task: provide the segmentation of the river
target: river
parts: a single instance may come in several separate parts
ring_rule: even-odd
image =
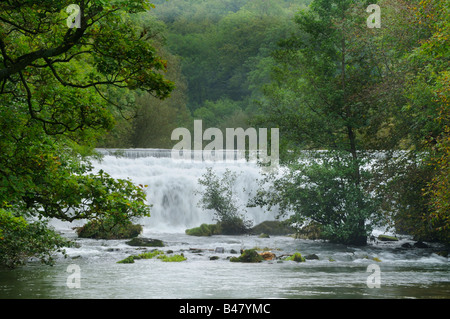
[[[127,245],[125,240],[106,240],[78,239],[72,227],[81,223],[71,224],[53,221],[53,227],[78,243],[77,247],[67,249],[67,259],[57,255],[55,266],[48,266],[33,262],[13,270],[0,269],[0,298],[68,298],[72,299],[107,298],[111,299],[174,298],[365,298],[450,298],[450,264],[447,258],[436,254],[439,246],[431,243],[429,248],[403,248],[404,243],[415,243],[409,236],[400,236],[398,242],[372,242],[364,247],[350,247],[319,241],[292,238],[287,236],[273,236],[264,239],[254,235],[197,237],[185,235],[184,230],[211,221],[211,216],[196,206],[198,199],[194,194],[198,179],[209,164],[172,160],[164,156],[156,156],[159,152],[147,152],[153,156],[139,156],[130,152],[124,157],[106,156],[103,161],[95,163],[96,170],[101,169],[118,178],[131,178],[134,182],[147,185],[149,204],[152,204],[152,216],[139,222],[144,225],[143,237],[162,239],[166,246],[159,248],[164,251],[172,250],[176,254],[183,254],[187,259],[182,262],[164,262],[158,259],[137,260],[131,264],[120,264],[116,262],[130,255],[139,253],[145,250]],[[229,262],[241,249],[256,248],[263,250],[270,250],[277,256],[288,255],[298,251],[304,256],[315,254],[319,258],[300,263],[278,259],[252,264]],[[246,163],[234,163],[215,166],[218,171],[228,168],[241,173],[237,185],[251,192],[259,173],[257,167]],[[277,212],[267,213],[255,208],[248,211],[248,216],[255,224],[265,220],[273,220]],[[242,190],[240,194],[242,202],[246,201],[251,195]],[[216,252],[216,248],[223,248],[225,252]],[[212,256],[219,257],[211,261]]]

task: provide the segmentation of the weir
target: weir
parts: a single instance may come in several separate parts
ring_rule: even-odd
[[[253,221],[254,225],[266,220],[275,220],[277,211],[265,212],[261,207],[245,207],[249,200],[255,193],[259,186],[257,181],[262,178],[259,166],[255,163],[247,162],[243,160],[228,162],[221,161],[215,162],[206,160],[200,161],[176,159],[170,158],[171,150],[163,149],[98,149],[98,152],[104,155],[103,160],[93,162],[95,172],[101,169],[114,177],[124,179],[128,178],[137,184],[148,185],[146,189],[148,202],[151,206],[151,217],[139,221],[144,227],[144,232],[183,232],[188,228],[196,227],[203,223],[213,223],[213,211],[203,211],[198,205],[200,197],[196,192],[201,190],[198,180],[206,171],[207,167],[211,167],[216,174],[220,176],[227,169],[238,174],[235,186],[236,195],[241,208],[246,210],[246,217]]]
[[[133,159],[147,157],[166,158],[183,159],[189,159],[197,161],[201,158],[201,161],[226,161],[227,159],[238,160],[244,159],[247,154],[239,150],[229,150],[225,149],[221,150],[212,150],[208,151],[200,150],[178,150],[176,151],[177,158],[172,157],[174,154],[172,149],[159,149],[135,148],[129,149],[107,148],[97,148],[97,152],[103,155],[107,155],[119,157],[131,158]],[[251,154],[256,157],[259,153],[256,151]]]

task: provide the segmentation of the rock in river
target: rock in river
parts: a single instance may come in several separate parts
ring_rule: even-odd
[[[159,239],[145,238],[137,237],[130,240],[125,243],[131,246],[135,246],[154,247],[164,247],[164,243],[160,240]]]
[[[272,260],[276,258],[276,255],[273,253],[269,251],[264,251],[266,252],[260,253],[258,254],[265,260]]]
[[[378,240],[383,241],[398,241],[398,238],[393,236],[385,235],[379,235],[378,238]]]

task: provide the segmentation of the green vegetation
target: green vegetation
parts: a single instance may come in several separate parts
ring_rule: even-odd
[[[248,229],[243,233],[248,234],[246,233],[261,235],[259,234],[274,235],[285,235],[294,234],[296,231],[296,229],[288,225],[291,223],[288,221],[265,221]],[[195,227],[190,229],[186,229],[185,233],[188,235],[197,236],[208,236],[225,234],[230,230],[226,229],[223,233],[222,223],[220,222],[214,224],[203,224],[198,227]],[[238,229],[242,229],[241,222],[242,224],[242,220],[238,220],[236,223],[238,224]]]
[[[99,223],[105,221],[122,224],[150,214],[144,190],[127,180],[117,180],[102,171],[93,173],[89,158],[99,138],[113,128],[118,113],[128,117],[132,110],[132,91],[140,90],[161,99],[169,96],[175,85],[163,77],[166,62],[158,56],[151,37],[141,36],[153,28],[149,20],[139,18],[147,15],[147,10],[151,8],[147,1],[121,0],[112,2],[98,1],[78,1],[82,14],[79,28],[68,28],[66,9],[71,1],[20,2],[2,1],[0,6],[0,191],[2,264],[13,266],[33,256],[51,262],[51,253],[67,244],[46,226],[44,219],[53,218],[70,222],[78,219],[95,220]]]
[[[121,263],[125,264],[134,263],[135,257],[136,256],[129,256],[124,259],[117,262],[117,263]]]
[[[281,235],[286,235],[293,234],[296,232],[295,228],[291,227],[289,221],[264,221],[259,224],[252,227],[251,229],[251,233],[256,234]]]
[[[134,259],[151,259],[157,256],[159,257],[160,256],[164,254],[164,252],[159,250],[154,250],[154,251],[143,253],[142,253],[138,255],[134,256]]]
[[[285,1],[249,0],[205,1],[158,0],[150,16],[158,21],[159,41],[172,62],[173,80],[181,87],[176,103],[184,108],[176,117],[164,108],[141,118],[143,123],[151,121],[152,114],[160,116],[156,121],[172,124],[160,127],[162,132],[178,125],[191,128],[193,119],[203,119],[205,127],[280,127],[281,160],[288,173],[283,177],[267,175],[267,182],[251,204],[269,208],[280,204],[282,213],[294,213],[290,221],[299,224],[309,220],[320,226],[320,238],[344,244],[364,245],[373,227],[380,224],[392,226],[397,232],[411,234],[419,240],[434,240],[449,243],[450,234],[449,211],[449,89],[448,8],[439,0],[375,0],[382,9],[382,28],[369,29],[366,24],[368,0],[346,1],[301,0]],[[150,141],[140,144],[126,144],[152,147],[169,144]],[[155,109],[156,103],[141,109]],[[150,135],[156,139],[158,132],[152,131]],[[144,130],[145,124],[134,133]]]
[[[46,221],[53,218],[63,221],[88,220],[83,231],[105,238],[111,235],[95,233],[94,228],[120,230],[139,218],[151,215],[144,188],[127,180],[115,179],[102,171],[94,172],[90,160],[95,147],[172,147],[171,132],[176,127],[192,128],[192,119],[203,119],[205,127],[276,127],[280,128],[281,164],[287,173],[283,176],[269,174],[251,204],[267,208],[278,206],[282,214],[292,213],[290,221],[299,225],[307,221],[320,226],[320,237],[337,243],[363,245],[374,226],[379,224],[391,226],[398,232],[412,234],[418,240],[439,241],[450,245],[450,141],[449,8],[443,0],[356,0],[170,0],[155,0],[155,6],[143,0],[78,0],[82,14],[79,28],[68,28],[66,9],[70,1],[52,1],[2,1],[0,8],[0,264],[14,267],[33,257],[50,263],[55,252],[61,251],[68,243],[51,229]],[[235,201],[233,186],[236,176],[227,170],[221,178],[209,170],[199,181],[204,188],[200,207],[213,212],[222,233],[235,234],[250,231],[244,207]],[[366,24],[368,5],[375,2],[382,8],[381,28],[369,29]],[[216,233],[213,226],[201,226],[197,233]]]
[[[193,228],[189,229],[186,229],[185,233],[188,235],[195,236],[209,236],[222,234],[220,232],[219,226],[216,224],[203,224],[198,227]]]
[[[199,203],[200,207],[205,210],[214,210],[214,219],[218,221],[216,229],[213,229],[212,231],[230,235],[235,234],[243,234],[248,232],[252,222],[245,220],[245,208],[240,207],[237,201],[235,185],[237,174],[232,172],[228,168],[220,179],[212,170],[213,169],[209,167],[204,175],[199,180],[199,184],[204,186],[204,190],[201,194],[202,196]],[[239,213],[240,209],[243,213]],[[212,228],[204,226],[204,228]]]
[[[284,40],[272,54],[271,82],[263,86],[264,97],[254,121],[255,125],[280,128],[282,162],[289,172],[284,176],[267,176],[267,183],[255,199],[254,204],[269,207],[280,205],[283,212],[293,212],[292,221],[300,224],[308,219],[321,225],[323,238],[345,244],[364,245],[372,228],[378,224],[391,225],[398,231],[414,235],[417,239],[449,242],[448,169],[448,76],[449,46],[448,9],[439,1],[403,1],[381,0],[377,2],[382,9],[382,28],[368,29],[365,24],[367,1],[328,1],[314,0],[308,8],[295,16],[296,32]]]
[[[263,257],[260,255],[259,255],[257,251],[253,249],[247,249],[243,251],[239,257],[232,257],[230,258],[230,262],[234,262],[253,263],[257,263],[263,261]]]
[[[130,240],[126,242],[126,244],[131,246],[148,247],[164,247],[164,242],[161,240],[157,239],[145,238],[135,237]]]
[[[111,220],[106,220],[102,222],[96,220],[88,222],[83,226],[75,230],[80,238],[108,239],[123,239],[132,238],[138,236],[142,231],[142,226],[133,224],[130,221],[119,224],[114,224]]]
[[[165,255],[161,255],[157,257],[159,259],[163,261],[164,262],[181,262],[187,260],[187,258],[182,254],[178,255],[178,254],[170,256]]]
[[[134,263],[135,260],[146,259],[151,259],[155,257],[160,260],[164,262],[181,262],[187,260],[187,258],[182,254],[178,255],[178,254],[170,256],[168,256],[162,251],[158,250],[154,250],[154,251],[147,252],[136,255],[132,255],[127,257],[124,259],[117,262],[118,263]]]
[[[53,263],[53,255],[58,252],[64,253],[63,247],[70,247],[72,244],[58,234],[43,221],[36,221],[32,222],[28,221],[22,216],[17,216],[11,211],[0,208],[0,265],[4,265],[12,268],[22,264],[30,257],[38,258],[41,262],[49,264]]]
[[[286,257],[284,260],[287,261],[304,262],[306,261],[304,257],[302,257],[302,255],[298,252],[295,253],[291,256]]]

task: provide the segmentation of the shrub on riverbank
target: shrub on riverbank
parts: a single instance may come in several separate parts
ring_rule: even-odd
[[[101,221],[93,220],[88,222],[83,226],[76,229],[77,234],[81,238],[106,239],[124,239],[133,238],[139,235],[142,231],[142,226],[134,224],[130,221],[122,223],[115,223],[111,220]]]

